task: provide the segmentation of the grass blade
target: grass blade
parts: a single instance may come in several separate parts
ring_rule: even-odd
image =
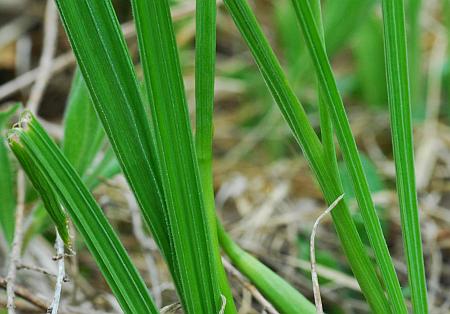
[[[146,113],[140,94],[132,63],[121,30],[110,1],[70,1],[56,0],[67,33],[78,63],[90,93],[93,104],[112,146],[123,171],[134,193],[142,211],[143,216],[164,256],[168,261],[171,271],[172,259],[168,228],[163,212],[165,203],[160,184],[159,171],[155,162],[157,155]]]
[[[158,313],[154,304],[143,281],[102,211],[76,172],[64,157],[62,153],[31,114],[27,112],[22,119],[20,128],[13,129],[10,138],[10,147],[21,162],[25,160],[24,168],[30,176],[36,178],[37,182],[50,185],[58,195],[59,199],[70,215],[76,227],[83,237],[88,247],[95,259],[99,267],[125,313]]]
[[[321,139],[322,143],[324,152],[324,158],[330,162],[330,168],[333,172],[333,175],[337,178],[339,178],[339,175],[337,159],[335,148],[333,127],[329,111],[325,102],[327,98],[322,94],[324,93],[319,83],[317,89],[319,108],[320,123]],[[313,11],[314,17],[319,30],[321,40],[323,45],[325,46],[326,39],[325,38],[324,29],[322,19],[321,0],[310,0],[311,7]],[[341,181],[337,179],[338,183]]]
[[[201,184],[190,123],[184,87],[168,1],[155,1],[133,0],[132,4],[137,29],[141,60],[143,65],[145,81],[150,104],[158,152],[160,157],[158,161],[162,173],[161,180],[168,207],[168,220],[172,237],[172,243],[176,261],[177,272],[181,282],[181,292],[183,296],[184,306],[187,313],[215,313],[219,311],[221,302],[218,281],[218,268],[222,266],[215,257],[219,248],[213,241],[214,223],[208,216],[201,191]]]
[[[422,247],[415,181],[413,147],[410,88],[409,81],[404,10],[403,0],[383,1],[383,15],[385,46],[385,53],[387,69],[387,76],[388,96],[391,119],[392,140],[396,170],[396,182],[400,208],[403,239],[407,261],[409,285],[411,290],[414,313],[428,313],[426,283]]]
[[[231,290],[225,271],[223,267],[219,247],[219,242],[216,230],[217,231],[212,168],[213,152],[212,154],[213,132],[214,92],[215,68],[216,46],[216,1],[196,1],[196,27],[195,50],[195,90],[196,112],[196,121],[195,144],[204,201],[209,225],[212,231],[211,236],[214,247],[213,251],[215,262],[218,266],[218,277],[221,293],[227,300],[224,313],[230,314],[236,313],[236,309]]]
[[[234,0],[224,0],[225,3],[237,26],[248,45],[272,94],[297,141],[301,147],[310,166],[319,183],[328,204],[330,204],[343,193],[336,177],[332,176],[328,164],[323,157],[323,148],[308,120],[305,112],[289,85],[280,65],[261,30],[247,2]],[[364,248],[345,202],[340,202],[332,213],[333,220],[347,258],[367,300],[375,312],[385,313],[390,311],[385,295],[372,264]]]
[[[16,199],[14,186],[13,171],[3,133],[7,123],[20,106],[20,104],[16,104],[3,111],[0,111],[0,185],[0,223],[7,243],[11,245],[13,240],[14,234]]]
[[[301,313],[308,314],[316,313],[316,307],[307,299],[283,279],[258,260],[243,250],[228,236],[219,222],[218,227],[218,233],[221,245],[234,264],[258,289],[272,304],[280,313],[287,314]]]
[[[33,186],[38,192],[42,201],[42,206],[35,210],[40,210],[45,209],[55,225],[60,236],[67,248],[71,249],[71,241],[69,233],[68,217],[61,206],[60,202],[56,193],[49,182],[45,179],[40,169],[36,167],[32,161],[23,154],[16,154],[16,156],[27,175]]]
[[[422,98],[424,89],[422,85],[421,66],[421,34],[422,34],[420,21],[420,17],[422,5],[422,0],[408,0],[408,31],[407,35],[408,43],[408,55],[410,74],[410,94],[413,113],[414,117],[421,118],[421,121],[425,116],[424,101]]]
[[[331,115],[340,147],[352,180],[355,191],[355,195],[359,205],[370,242],[375,254],[388,293],[391,306],[395,313],[407,313],[406,305],[402,295],[401,288],[388,249],[382,230],[371,196],[366,176],[365,176],[354,138],[351,131],[350,126],[341,97],[338,91],[331,67],[324,48],[321,42],[319,31],[315,23],[311,8],[308,2],[293,0],[294,8],[298,15],[298,19],[304,34],[309,51],[314,63],[315,68]]]
[[[79,70],[77,70],[73,80],[64,119],[64,131],[63,152],[69,161],[82,177],[83,176],[99,151],[104,141],[104,132],[98,119],[90,99],[89,93],[82,76]]]

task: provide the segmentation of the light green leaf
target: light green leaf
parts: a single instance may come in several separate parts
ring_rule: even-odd
[[[11,245],[14,237],[15,216],[16,200],[14,184],[13,171],[5,141],[4,130],[7,123],[19,108],[21,104],[15,104],[5,109],[7,110],[0,111],[0,224],[4,234],[7,243]]]

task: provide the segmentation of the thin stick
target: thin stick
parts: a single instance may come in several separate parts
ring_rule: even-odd
[[[58,259],[58,273],[56,282],[55,287],[54,296],[51,304],[46,313],[57,314],[60,302],[62,287],[62,285],[65,280],[65,274],[64,251],[64,244],[62,240],[59,235],[58,231],[56,231],[56,238],[55,245],[57,256],[64,256]]]
[[[19,170],[17,176],[17,205],[15,217],[15,225],[14,238],[11,251],[10,260],[10,264],[8,269],[6,291],[7,289],[7,304],[8,314],[15,314],[15,306],[14,302],[15,296],[15,282],[17,269],[17,265],[20,261],[20,255],[22,243],[23,236],[23,232],[22,228],[23,224],[25,195],[25,176],[23,170]]]
[[[56,7],[52,0],[48,0],[46,6],[44,30],[44,37],[43,48],[41,56],[37,75],[38,77],[35,84],[32,88],[28,102],[27,107],[32,113],[36,114],[41,100],[48,82],[51,76],[51,72],[50,70],[53,60],[57,41],[58,27],[58,16]]]
[[[16,266],[17,270],[27,270],[36,272],[52,277],[56,278],[57,276],[57,274],[55,274],[42,267],[31,265],[20,263],[17,265]]]
[[[16,285],[14,288],[13,293],[18,296],[26,300],[37,307],[43,310],[43,311],[47,311],[48,305],[47,301],[38,297],[32,292],[25,288],[21,286]],[[0,288],[7,289],[8,289],[8,282],[6,278],[0,277]],[[7,305],[8,307],[8,302]]]
[[[222,260],[224,267],[227,271],[229,273],[239,281],[263,307],[267,312],[273,314],[280,314],[273,306],[259,291],[256,287],[251,284],[246,280],[244,275],[237,269],[226,259],[222,258]]]
[[[310,250],[311,268],[311,272],[313,288],[314,298],[317,311],[318,314],[323,314],[323,309],[318,278],[316,266],[315,247],[315,238],[318,227],[321,220],[334,209],[337,204],[343,199],[344,195],[343,194],[337,198],[317,219],[314,224],[311,234],[310,243]]]

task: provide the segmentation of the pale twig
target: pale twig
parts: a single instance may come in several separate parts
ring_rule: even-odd
[[[347,274],[333,268],[322,265],[316,263],[316,270],[321,273],[321,277],[325,278],[340,287],[346,288],[350,289],[354,291],[361,292],[360,286],[356,280],[351,276],[347,275]],[[299,259],[295,257],[289,256],[285,256],[287,264],[294,267],[301,269],[305,271],[309,271],[311,269],[311,265],[310,261]]]
[[[43,311],[47,311],[48,305],[47,301],[41,298],[37,297],[34,293],[23,287],[18,285],[15,285],[13,290],[12,293],[26,300],[37,307],[43,310]],[[8,289],[9,283],[6,278],[0,277],[0,288],[7,289]],[[7,307],[9,303],[7,301]]]
[[[342,199],[345,195],[341,195],[318,217],[313,226],[310,239],[310,249],[311,269],[311,273],[313,288],[314,297],[317,313],[323,314],[323,311],[322,301],[321,298],[319,284],[316,266],[315,247],[315,236],[320,222],[327,214],[331,212]]]
[[[10,96],[20,90],[27,87],[32,84],[38,78],[39,72],[39,68],[34,68],[36,69],[31,70],[0,86],[0,100]],[[48,71],[51,76],[60,72],[75,62],[72,52],[67,52],[54,59],[54,61]]]
[[[251,294],[263,307],[268,313],[275,314],[280,314],[267,299],[260,293],[258,289],[246,280],[243,274],[238,271],[228,260],[222,258],[222,260],[224,267],[227,271],[229,273],[241,283],[245,289],[247,289]]]
[[[17,265],[20,261],[20,254],[22,245],[23,233],[23,229],[22,229],[25,205],[25,175],[23,170],[19,170],[17,176],[17,204],[15,218],[15,226],[14,237],[10,257],[10,262],[8,270],[7,279],[7,308],[9,314],[15,314],[15,306],[14,302],[15,296],[15,283],[16,277]]]
[[[57,276],[57,274],[51,272],[44,268],[32,265],[22,264],[24,263],[19,263],[16,268],[19,270],[27,270],[37,272],[45,275],[48,276],[56,278]]]
[[[43,48],[39,64],[37,79],[31,90],[27,105],[27,107],[32,113],[36,114],[47,84],[51,76],[50,70],[53,60],[56,47],[58,30],[58,15],[56,7],[52,0],[48,0],[46,6],[44,30]]]
[[[35,19],[29,16],[21,15],[5,25],[2,26],[0,30],[0,49],[14,41],[24,33],[31,28],[36,21]]]
[[[58,273],[56,281],[54,294],[52,302],[50,306],[46,313],[57,314],[60,302],[62,287],[62,285],[65,280],[65,268],[64,257],[58,260]],[[62,240],[59,235],[58,231],[56,231],[56,239],[55,244],[56,252],[58,256],[64,256],[64,244]]]

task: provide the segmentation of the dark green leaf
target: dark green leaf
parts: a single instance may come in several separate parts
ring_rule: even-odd
[[[16,156],[33,182],[45,186],[50,186],[58,196],[62,204],[69,214],[75,226],[82,236],[105,278],[125,313],[158,313],[156,308],[141,277],[134,266],[107,219],[73,167],[67,161],[60,150],[30,113],[26,113],[22,119],[20,128],[13,129],[10,135],[10,146]],[[48,192],[38,188],[42,192]]]

